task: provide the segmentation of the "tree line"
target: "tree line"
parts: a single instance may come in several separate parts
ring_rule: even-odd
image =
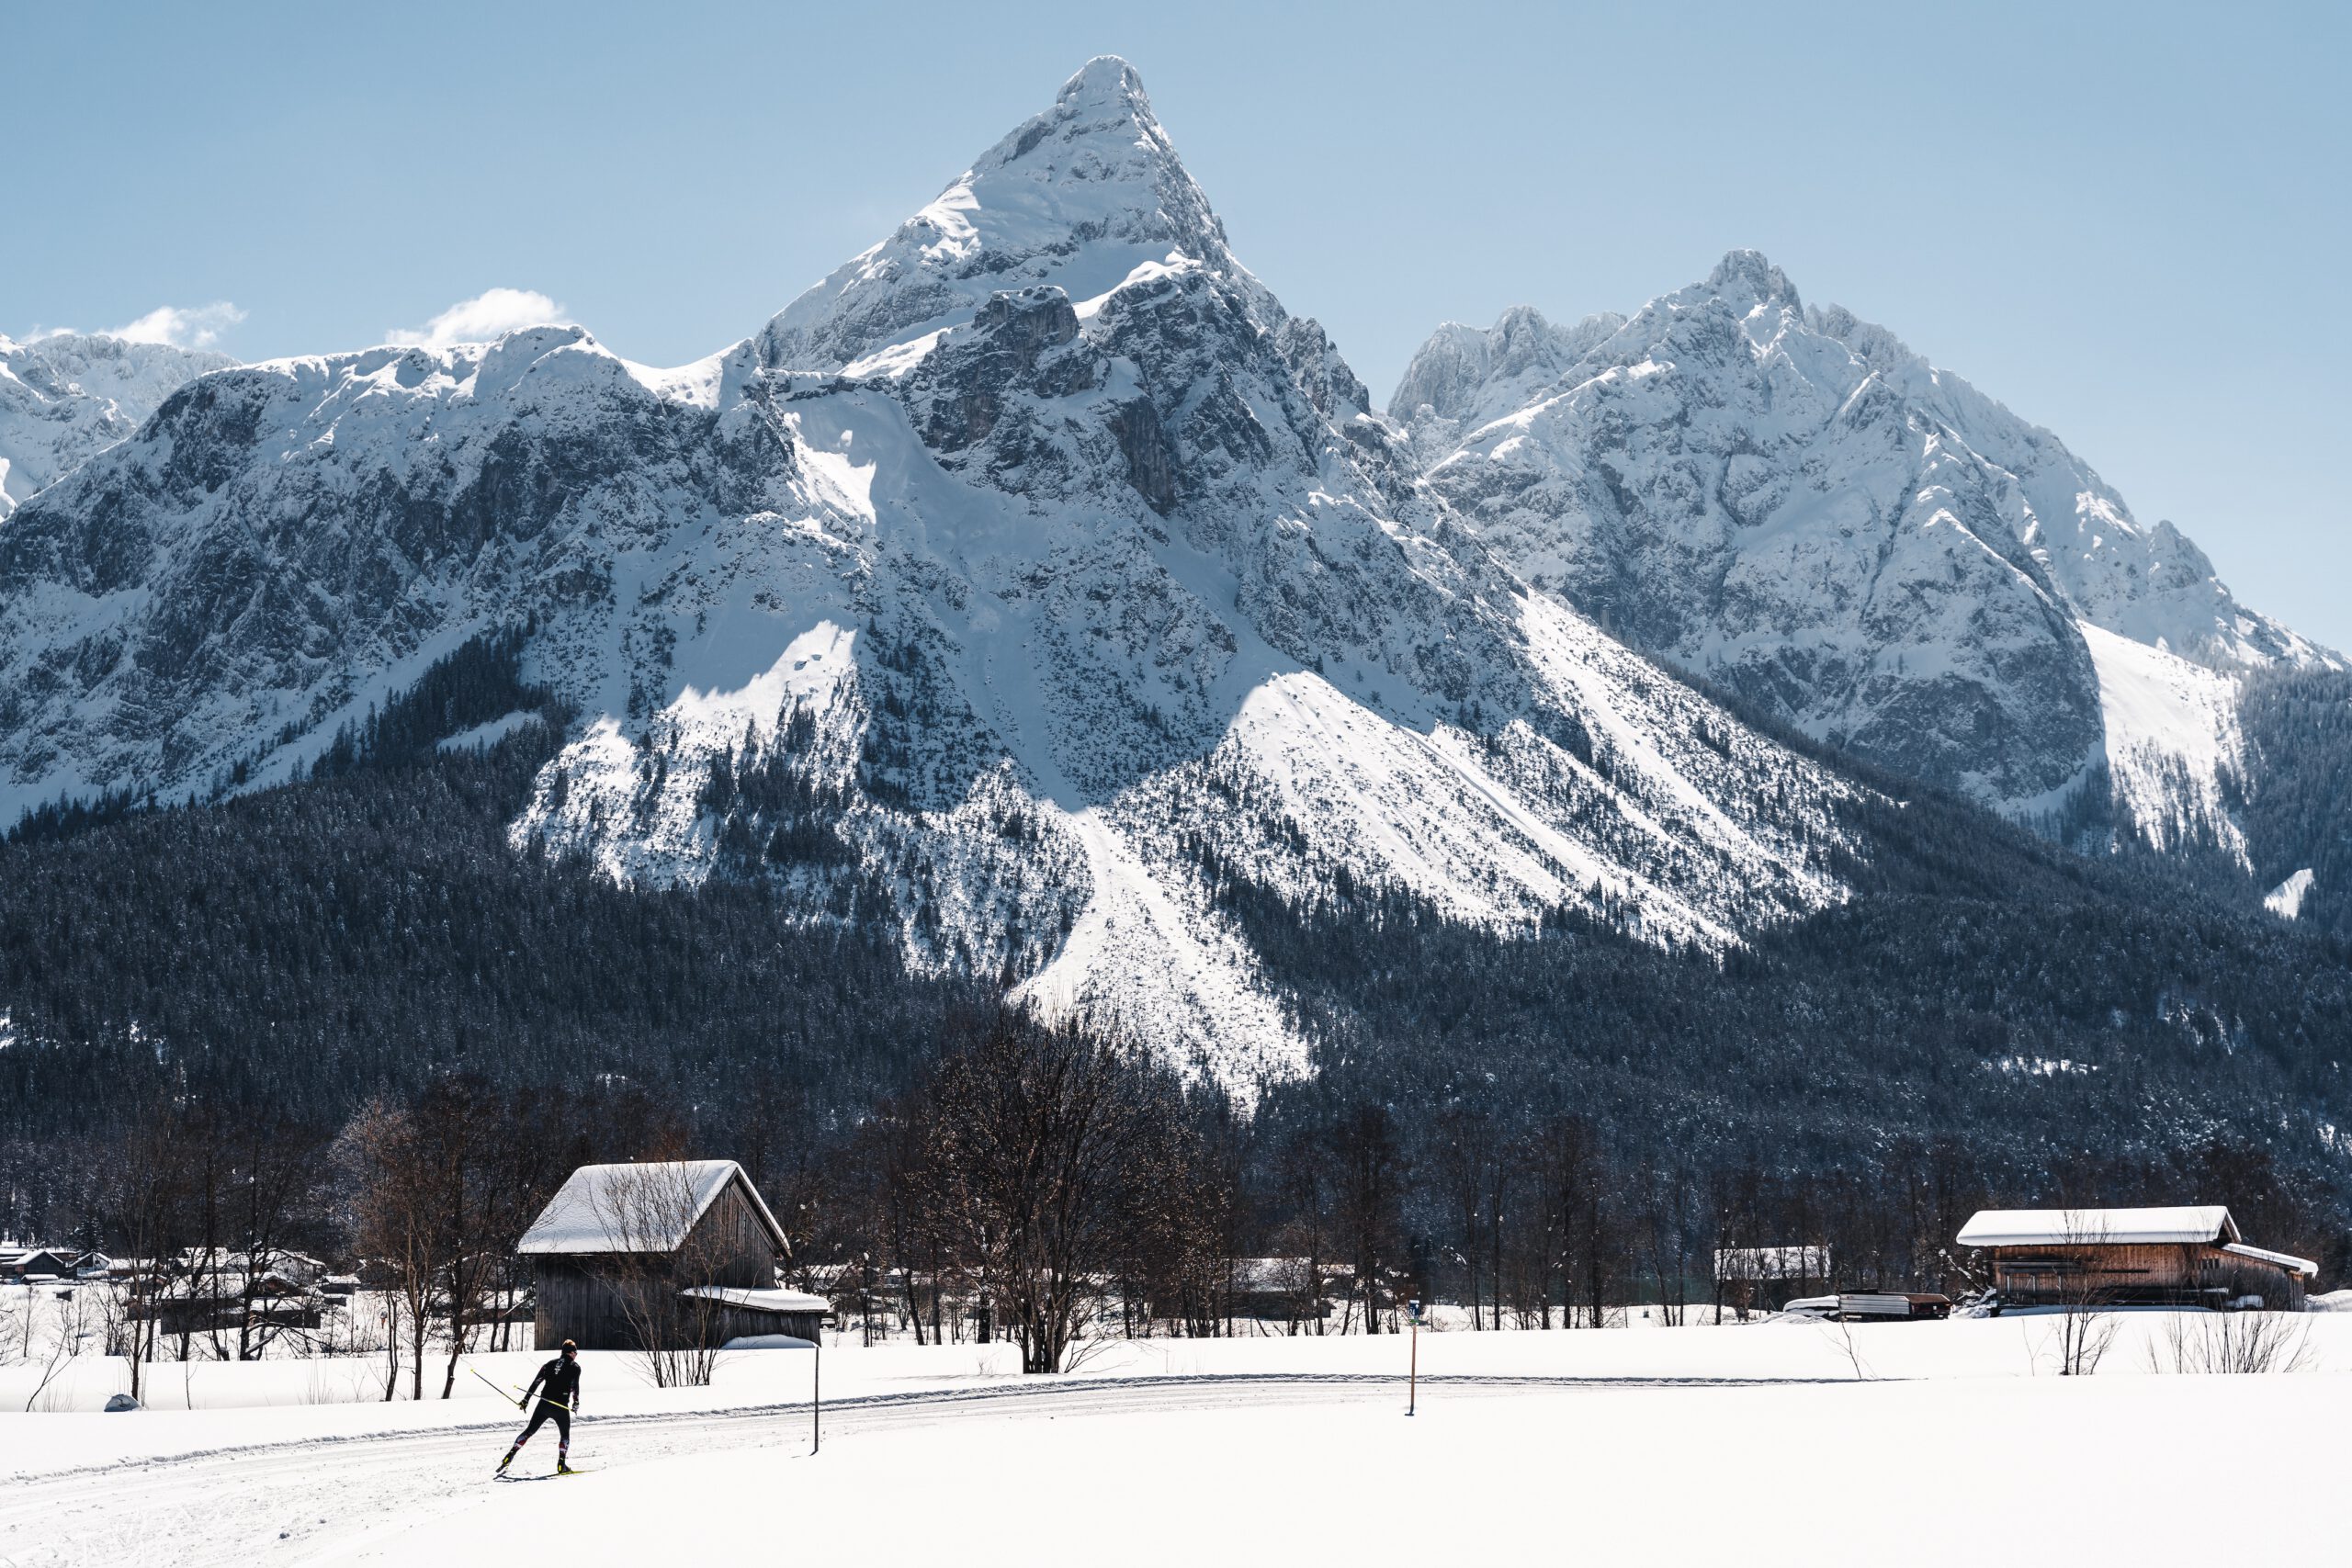
[[[793,1244],[785,1279],[826,1295],[847,1332],[1017,1344],[1026,1371],[1062,1371],[1110,1337],[1394,1332],[1408,1299],[1456,1303],[1473,1330],[1606,1327],[1638,1311],[1682,1324],[1760,1307],[1753,1276],[1715,1267],[1717,1250],[1804,1247],[1821,1259],[1816,1288],[1937,1290],[1960,1296],[1986,1283],[1952,1239],[1974,1209],[2024,1201],[2007,1171],[1955,1138],[1894,1141],[1869,1162],[1835,1170],[1791,1170],[1656,1147],[1586,1113],[1460,1095],[1431,1113],[1296,1089],[1250,1114],[1136,1049],[998,1006],[951,1014],[908,1088],[828,1134],[760,1135],[757,1111],[720,1114],[639,1087],[502,1089],[466,1073],[363,1101],[338,1123],[222,1112],[188,1099],[154,1104],[102,1144],[46,1151],[54,1211],[76,1240],[130,1259],[127,1303],[107,1325],[107,1348],[141,1367],[160,1360],[257,1359],[288,1338],[271,1260],[310,1254],[358,1275],[379,1321],[300,1340],[304,1348],[377,1358],[383,1398],[449,1396],[464,1350],[513,1345],[530,1311],[515,1247],[568,1173],[585,1162],[738,1157],[782,1218]],[[2351,1265],[2332,1211],[2258,1144],[2213,1134],[2179,1149],[2075,1156],[2054,1163],[2041,1200],[2064,1207],[2194,1198],[2229,1203],[2250,1236],[2320,1255],[2331,1280]],[[175,1295],[211,1310],[174,1317],[141,1303]],[[669,1367],[674,1380],[707,1381],[707,1354]]]

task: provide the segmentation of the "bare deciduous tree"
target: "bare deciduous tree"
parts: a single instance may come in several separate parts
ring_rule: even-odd
[[[356,1227],[360,1247],[384,1272],[390,1367],[383,1398],[393,1399],[404,1350],[413,1399],[422,1399],[424,1369],[435,1285],[442,1266],[443,1230],[436,1213],[435,1156],[431,1143],[407,1108],[379,1099],[364,1105],[346,1126],[336,1146],[356,1175]]]
[[[1330,1141],[1336,1169],[1334,1210],[1337,1225],[1353,1260],[1355,1288],[1362,1297],[1366,1333],[1380,1333],[1385,1281],[1403,1251],[1401,1208],[1407,1167],[1398,1131],[1386,1106],[1361,1101],[1341,1113],[1331,1127]]]
[[[156,1356],[171,1258],[188,1241],[192,1156],[178,1106],[160,1100],[130,1122],[120,1138],[108,1207],[127,1271],[109,1308],[108,1351],[126,1358],[130,1396],[143,1403],[149,1397],[148,1371]]]
[[[41,1404],[51,1385],[69,1368],[89,1336],[92,1314],[89,1290],[72,1286],[51,1290],[44,1303],[41,1291],[28,1286],[26,1290],[28,1351],[36,1374],[23,1411],[29,1413]],[[44,1314],[49,1319],[49,1334],[44,1337],[34,1332],[34,1316]]]
[[[688,1166],[673,1161],[658,1161],[625,1168],[591,1193],[592,1205],[613,1260],[615,1297],[647,1374],[656,1387],[708,1386],[719,1359],[718,1333],[724,1301],[710,1292],[722,1271],[726,1248],[711,1230],[695,1224],[702,1213],[701,1196]]]
[[[1173,1097],[1136,1058],[1069,1031],[1044,1029],[1001,1014],[978,1042],[943,1061],[922,1101],[930,1205],[976,1281],[984,1304],[1004,1314],[1021,1343],[1024,1372],[1064,1371],[1095,1318],[1106,1280],[1126,1255],[1146,1193],[1182,1190],[1176,1152],[1180,1117]]]
[[[2105,1288],[2076,1256],[2054,1274],[2057,1301],[2056,1356],[2061,1376],[2092,1375],[2111,1346],[2119,1326]],[[2101,1245],[2109,1239],[2106,1224],[2092,1212],[2069,1209],[2063,1222],[2062,1241],[2067,1249]]]
[[[2167,1317],[2162,1340],[2149,1345],[2150,1371],[2201,1374],[2253,1374],[2301,1371],[2312,1365],[2311,1318],[2300,1314],[2256,1310],[2176,1313]]]

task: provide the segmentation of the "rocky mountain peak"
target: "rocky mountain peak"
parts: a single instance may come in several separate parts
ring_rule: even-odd
[[[1516,375],[1534,367],[1557,351],[1557,336],[1548,321],[1531,306],[1517,306],[1505,310],[1488,335],[1492,374],[1499,376]]]
[[[1055,108],[1035,121],[1124,116],[1140,129],[1158,130],[1158,124],[1139,74],[1125,60],[1114,54],[1092,57],[1063,85],[1057,95]]]
[[[1761,253],[1751,249],[1736,249],[1727,253],[1711,272],[1702,288],[1729,303],[1753,308],[1758,305],[1781,305],[1793,311],[1803,311],[1802,299],[1782,270],[1770,262]]]
[[[1052,107],[1010,131],[935,198],[880,243],[846,264],[789,305],[752,342],[756,362],[763,368],[833,370],[966,321],[994,293],[1052,283],[1080,304],[1102,298],[1140,270],[1188,260],[1242,285],[1269,330],[1281,320],[1282,310],[1231,254],[1221,224],[1155,116],[1138,76],[1125,62],[1107,55],[1091,61],[1064,85]]]
[[[2059,440],[1842,307],[1806,308],[1785,273],[1755,250],[1734,250],[1697,283],[1651,301],[1586,361],[1512,378],[1497,373],[1505,326],[1532,331],[1533,312],[1483,334],[1441,327],[1398,391],[1413,456],[1432,487],[1520,573],[1657,656],[1724,683],[1836,746],[2032,818],[2051,813],[2104,768],[2133,821],[2177,816],[2224,845],[2235,842],[2214,770],[2233,745],[2226,672],[2275,661],[2332,663],[2333,656],[2234,601],[2200,552],[2170,525],[2142,526],[2111,487]]]
[[[1457,322],[1442,323],[1412,358],[1387,406],[1391,417],[1410,424],[1425,407],[1430,417],[1468,429],[1508,412],[1557,379],[1624,325],[1624,318],[1611,311],[1591,315],[1566,328],[1554,324],[1533,307],[1517,304],[1503,310],[1492,328],[1483,331]]]

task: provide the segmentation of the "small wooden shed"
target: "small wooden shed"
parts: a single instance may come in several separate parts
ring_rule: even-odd
[[[1744,1317],[1750,1309],[1775,1311],[1787,1307],[1792,1302],[1832,1282],[1831,1258],[1828,1247],[1817,1245],[1719,1247],[1713,1256],[1719,1299]]]
[[[711,1342],[723,1345],[730,1341],[764,1339],[778,1336],[815,1342],[831,1305],[824,1297],[785,1289],[752,1290],[720,1286],[689,1287],[685,1295],[707,1301],[712,1317]]]
[[[681,1348],[689,1344],[718,1344],[747,1333],[785,1333],[813,1339],[822,1320],[822,1302],[776,1292],[776,1261],[790,1255],[786,1235],[740,1166],[729,1159],[588,1166],[574,1171],[524,1236],[517,1250],[533,1278],[535,1344],[547,1350],[571,1337],[583,1349]]]
[[[1990,1266],[1996,1305],[2163,1304],[2298,1310],[2318,1266],[2311,1260],[2246,1244],[2225,1205],[2127,1208],[1980,1211],[1960,1230],[1958,1243],[1979,1250]]]

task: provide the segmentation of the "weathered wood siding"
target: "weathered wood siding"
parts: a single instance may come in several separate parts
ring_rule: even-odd
[[[772,1288],[779,1252],[744,1190],[744,1181],[732,1179],[698,1223],[684,1252],[689,1257],[703,1259],[710,1277],[684,1282],[745,1288]]]
[[[642,1289],[644,1282],[635,1277],[636,1260],[594,1255],[562,1255],[533,1258],[535,1341],[539,1349],[554,1349],[570,1337],[585,1349],[635,1348],[636,1337],[622,1291]]]
[[[713,1339],[721,1345],[731,1339],[765,1335],[787,1335],[816,1341],[820,1334],[823,1313],[775,1313],[727,1304],[717,1310]]]
[[[2223,1251],[2215,1244],[2068,1244],[1989,1247],[1996,1291],[2005,1301],[2018,1304],[2062,1304],[2067,1303],[2165,1303],[2211,1304],[2248,1295],[2261,1296],[2268,1306],[2300,1305],[2302,1296],[2301,1279],[2284,1268]]]

